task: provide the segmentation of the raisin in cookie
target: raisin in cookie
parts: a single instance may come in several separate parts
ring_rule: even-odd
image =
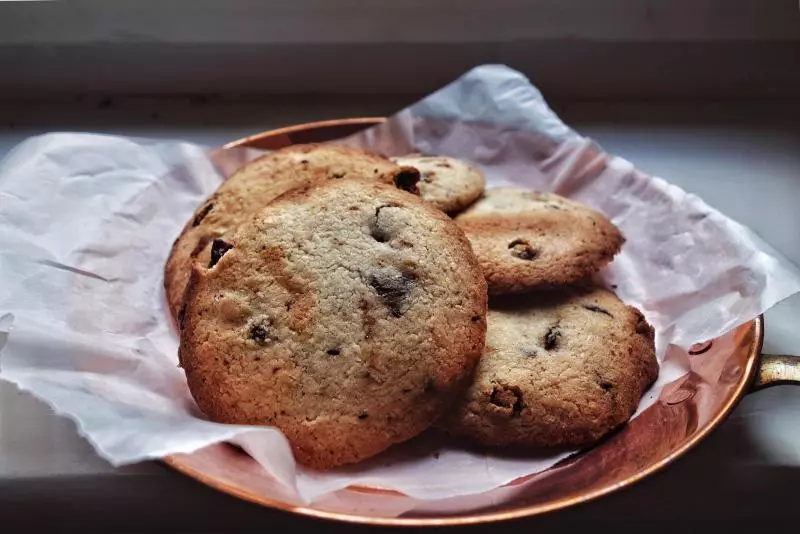
[[[343,146],[323,144],[308,144],[291,146],[265,155],[245,165],[224,182],[216,192],[197,209],[175,242],[165,267],[165,285],[170,311],[176,316],[181,305],[192,262],[199,261],[206,264],[210,262],[211,242],[249,217],[275,198],[297,187],[322,180],[354,177],[371,178],[384,182],[396,182],[399,187],[413,189],[419,173],[414,169],[402,169],[387,159],[364,151]]]
[[[454,214],[464,210],[479,198],[485,189],[485,178],[481,171],[475,167],[455,158],[440,156],[409,155],[409,156],[391,158],[395,163],[402,166],[410,166],[418,169],[421,175],[421,179],[418,185],[421,198],[449,214]]]
[[[617,228],[601,214],[583,205],[554,194],[514,188],[493,188],[486,191],[485,196],[454,220],[465,231],[487,279],[490,294],[501,294],[571,284],[589,277],[609,262],[619,250],[624,240]]]
[[[592,443],[629,419],[635,411],[645,390],[657,377],[658,365],[655,356],[653,329],[637,309],[625,305],[612,292],[602,289],[550,292],[492,301],[488,316],[488,327],[485,352],[477,368],[473,383],[442,424],[448,431],[486,445],[553,446],[580,446]]]
[[[484,346],[487,298],[485,281],[464,234],[447,216],[415,196],[372,180],[327,181],[307,190],[297,190],[268,205],[250,221],[213,243],[209,265],[194,264],[182,314],[180,357],[192,394],[203,412],[216,422],[273,425],[284,431],[299,462],[321,469],[362,460],[423,431],[446,409],[467,384]]]

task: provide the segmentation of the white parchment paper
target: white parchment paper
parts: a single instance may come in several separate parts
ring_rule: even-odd
[[[306,503],[354,483],[398,490],[419,499],[436,499],[483,492],[547,468],[574,451],[513,457],[467,450],[427,435],[358,465],[319,474],[295,465],[285,438],[275,429],[213,424],[198,413],[177,363],[177,340],[163,298],[162,269],[172,241],[195,207],[236,167],[253,156],[252,150],[215,151],[189,143],[66,133],[35,137],[19,145],[0,164],[0,344],[0,377],[41,398],[59,412],[72,418],[100,455],[117,465],[191,451],[226,439],[243,447],[274,477]],[[682,351],[666,349],[713,338],[758,315],[800,289],[800,271],[753,233],[677,187],[638,171],[627,161],[610,155],[563,124],[525,77],[506,67],[483,66],[391,118],[389,122],[343,141],[394,156],[414,151],[451,155],[471,161],[484,169],[490,185],[513,184],[560,193],[591,205],[608,215],[628,239],[622,252],[602,275],[624,300],[641,308],[656,330],[661,373],[657,384],[645,395],[638,414],[656,400],[663,386],[688,371]]]

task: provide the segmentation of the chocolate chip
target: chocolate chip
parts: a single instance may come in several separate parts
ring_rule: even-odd
[[[213,241],[212,245],[211,254],[211,260],[208,267],[210,268],[215,266],[225,253],[234,246],[230,244],[221,239],[218,238]]]
[[[185,324],[186,314],[186,304],[184,303],[181,307],[179,311],[178,318],[178,324],[180,329],[183,329]]]
[[[385,268],[373,272],[369,277],[369,285],[375,289],[378,294],[384,301],[394,317],[401,317],[408,307],[408,297],[413,288],[413,284],[416,277],[411,273],[403,272],[390,268]]]
[[[515,386],[498,385],[500,386],[494,386],[490,396],[490,403],[496,408],[495,412],[509,416],[518,416],[524,407],[524,404],[520,388]]]
[[[530,244],[528,241],[521,239],[516,239],[507,245],[511,255],[520,259],[528,261],[532,260],[537,257],[538,253]]]
[[[381,222],[381,210],[388,207],[398,207],[394,204],[385,204],[376,208],[375,213],[375,219],[370,229],[370,235],[377,241],[383,243],[389,241],[390,237],[389,232]]]
[[[435,381],[432,377],[428,376],[427,376],[424,381],[423,388],[423,392],[426,393],[432,393],[436,391],[436,385]]]
[[[552,326],[547,332],[544,337],[543,344],[545,349],[549,351],[555,349],[558,344],[561,337],[561,333],[557,326]]]
[[[340,354],[340,349],[336,348],[335,349],[331,349],[327,350],[327,354],[331,356],[339,356]]]
[[[646,322],[647,321],[643,319],[636,323],[635,331],[639,334],[643,335],[652,336],[652,329],[650,325]]]
[[[195,217],[192,223],[192,227],[198,226],[202,221],[214,207],[214,203],[208,203]]]
[[[205,249],[208,244],[212,239],[212,236],[208,235],[202,235],[193,249],[190,254],[191,258],[195,258]]]
[[[394,177],[394,183],[398,188],[413,194],[420,194],[417,185],[420,179],[420,173],[416,168],[410,167],[401,167],[400,169]]]
[[[368,418],[368,414],[365,412],[363,412],[358,415],[358,419],[363,420],[367,418]]]
[[[259,344],[263,345],[268,343],[273,340],[269,336],[268,322],[262,321],[251,325],[249,332],[249,335],[252,340]]]
[[[606,310],[595,305],[587,304],[583,304],[582,307],[590,311],[597,313],[601,313],[613,318],[612,314]]]
[[[639,310],[634,309],[636,316],[637,321],[635,327],[636,333],[650,337],[654,336],[653,335],[653,329]]]

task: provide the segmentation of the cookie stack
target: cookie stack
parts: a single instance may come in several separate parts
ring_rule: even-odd
[[[469,239],[486,279],[491,297],[485,351],[466,394],[462,394],[440,424],[451,433],[485,445],[537,447],[583,446],[593,443],[628,420],[638,407],[642,394],[658,376],[653,330],[638,309],[625,305],[610,291],[592,285],[590,277],[611,261],[625,241],[617,228],[600,213],[558,195],[513,188],[488,189],[483,197],[454,219]]]
[[[275,151],[246,165],[227,180],[190,218],[174,245],[164,271],[168,304],[180,327],[180,361],[197,404],[209,418],[218,422],[277,426],[287,437],[298,461],[321,470],[366,459],[433,426],[489,445],[556,445],[589,443],[628,419],[657,370],[652,347],[652,330],[640,314],[603,289],[553,289],[583,280],[609,261],[623,243],[618,231],[605,218],[583,206],[555,196],[508,189],[484,191],[484,177],[477,169],[453,158],[413,156],[391,159],[336,145],[301,145]],[[520,298],[502,296],[525,291],[537,293]],[[487,293],[493,295],[492,310],[487,310]]]

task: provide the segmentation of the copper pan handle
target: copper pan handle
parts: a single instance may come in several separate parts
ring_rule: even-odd
[[[751,391],[755,391],[776,385],[785,384],[795,384],[800,385],[800,357],[796,356],[762,354],[760,358],[759,367]]]

